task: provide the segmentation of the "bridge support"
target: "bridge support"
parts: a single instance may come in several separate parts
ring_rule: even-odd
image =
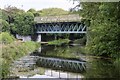
[[[41,34],[38,34],[37,41],[37,42],[41,42]]]

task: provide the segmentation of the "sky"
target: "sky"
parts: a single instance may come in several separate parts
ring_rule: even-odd
[[[34,8],[36,10],[40,10],[44,8],[61,8],[65,10],[69,10],[69,9],[74,7],[77,3],[76,1],[73,5],[73,2],[69,0],[0,0],[0,8],[4,9],[5,7],[10,6],[8,5],[14,6],[18,8],[23,9],[26,11],[30,9],[30,8]]]

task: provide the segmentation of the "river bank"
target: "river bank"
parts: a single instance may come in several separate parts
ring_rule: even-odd
[[[86,61],[86,71],[82,73],[78,73],[78,74],[82,75],[86,78],[106,78],[108,77],[113,78],[117,78],[120,76],[116,74],[119,74],[119,62],[116,61],[114,65],[113,60],[102,58],[101,56],[99,57],[92,55],[90,55],[86,54],[85,47],[86,46],[76,45],[68,45],[70,44],[57,46],[55,45],[49,45],[47,44],[39,46],[40,44],[35,42],[29,41],[31,42],[22,42],[17,40],[13,40],[12,42],[5,44],[0,44],[2,46],[0,46],[2,51],[1,58],[2,68],[0,72],[1,72],[2,76],[0,76],[2,78],[8,78],[10,74],[10,65],[13,68],[10,64],[14,62],[20,64],[21,61],[21,63],[20,67],[23,63],[23,67],[27,67],[25,71],[25,69],[18,69],[20,68],[16,67],[18,65],[16,64],[12,65],[17,68],[14,70],[16,71],[11,70],[17,75],[15,76],[22,76],[26,75],[27,76],[32,76],[37,74],[42,75],[40,74],[45,75],[43,70],[38,68],[42,67],[37,65],[36,61],[35,59],[35,63],[33,58],[40,57],[42,56],[48,58],[46,57],[53,58],[57,58],[75,60],[82,60]],[[29,67],[26,66],[29,64],[33,64],[33,63],[30,62],[34,62],[34,64],[36,66],[32,66],[32,68],[28,69]],[[57,74],[60,74],[60,76],[62,75],[58,72],[65,71],[63,68],[57,71]],[[66,72],[66,73],[70,73],[69,72],[73,73],[73,72],[70,68],[68,71],[67,69]],[[42,61],[41,62],[41,63],[46,65],[46,62]],[[67,65],[68,67],[73,65],[74,68],[74,65],[73,64]],[[42,68],[48,69],[44,65]],[[36,49],[39,47],[39,49],[37,51]],[[52,68],[49,68],[51,72]],[[76,70],[74,73],[77,73]],[[54,41],[57,42],[57,41],[58,40]],[[60,43],[62,42],[61,40]],[[38,62],[40,63],[39,60]],[[73,78],[75,77],[70,77]],[[120,61],[119,59],[118,61]],[[64,68],[66,69],[68,68]],[[47,73],[49,73],[48,71]],[[24,75],[22,75],[23,73]],[[59,77],[58,75],[57,77]],[[55,73],[56,75],[56,72]]]
[[[0,56],[1,54],[0,58],[1,56],[0,61],[1,65],[0,66],[1,66],[0,73],[0,75],[1,73],[0,78],[8,78],[9,76],[10,70],[9,70],[11,63],[15,60],[16,60],[21,57],[27,54],[32,52],[38,48],[39,46],[39,44],[35,42],[30,41],[28,42],[23,42],[19,41],[14,38],[10,34],[6,33],[3,34],[8,36],[5,36],[1,35],[0,37],[1,39],[0,40],[1,44],[0,42],[0,49],[1,51]],[[8,42],[10,38],[11,42],[8,43],[7,40]]]
[[[70,75],[70,78],[77,78],[77,77],[74,77],[74,75],[73,74],[75,73],[75,74],[77,74],[77,75],[75,75],[75,76],[82,75],[84,78],[90,78],[90,80],[92,79],[98,79],[98,78],[108,78],[109,77],[109,78],[115,78],[115,79],[118,79],[119,78],[119,75],[118,75],[119,74],[119,67],[117,68],[117,64],[116,65],[114,65],[113,61],[110,60],[110,59],[100,58],[100,57],[90,56],[91,55],[81,54],[81,52],[80,52],[81,50],[79,49],[80,46],[69,46],[69,45],[66,45],[66,46],[61,46],[61,47],[60,46],[57,46],[55,47],[55,46],[49,46],[47,45],[45,46],[45,45],[41,45],[41,47],[39,49],[41,48],[41,50],[40,51],[38,50],[38,52],[35,51],[35,52],[32,53],[32,54],[28,55],[31,56],[33,58],[33,55],[34,57],[40,57],[42,56],[45,57],[49,59],[49,58],[58,58],[58,57],[62,59],[64,58],[68,59],[68,58],[70,59],[73,60],[74,57],[75,59],[85,60],[86,61],[86,70],[85,71],[81,73],[81,72],[77,73],[77,71],[80,71],[78,70],[76,71],[74,70],[75,72],[72,71],[70,68],[69,70],[60,69],[58,70],[58,69],[55,69],[55,70],[57,70],[57,71],[53,71],[54,69],[51,68],[47,68],[45,66],[39,66],[39,64],[38,63],[40,63],[40,61],[38,61],[38,63],[35,63],[35,67],[33,69],[30,69],[30,70],[17,71],[18,70],[18,68],[16,68],[17,70],[14,71],[15,74],[17,74],[19,76],[31,77],[37,75],[37,74],[41,76],[41,75],[46,75],[47,76],[47,75],[51,77],[54,77],[54,76],[56,77],[59,78],[59,76],[62,77],[66,78],[67,74],[65,74],[64,76],[62,76],[63,73],[60,72],[65,72],[65,73],[73,73],[72,75]],[[25,61],[25,65],[24,66],[30,63],[31,64],[32,61],[31,62],[27,58],[25,58],[25,56],[22,57],[22,58],[21,57],[19,61],[22,59],[23,60],[22,62],[24,62],[24,59],[27,60],[27,61]],[[45,61],[41,61],[41,64],[44,64],[47,65],[46,63],[48,62],[49,63],[48,61],[45,62]],[[50,69],[50,71],[46,71],[47,69]],[[67,67],[67,66],[70,67],[70,65],[64,66]],[[71,65],[72,66],[74,67],[74,65],[73,64]],[[41,67],[45,69],[41,69]],[[65,69],[68,69],[68,68],[65,68]],[[17,71],[16,73],[15,71]],[[51,62],[50,65],[51,65]],[[27,61],[29,61],[27,62]],[[76,68],[76,69],[78,69]],[[51,73],[53,73],[51,74]],[[56,74],[54,75],[54,74]],[[47,56],[47,57],[46,56]],[[49,57],[49,58],[48,57]],[[55,67],[55,66],[54,66]],[[50,73],[50,74],[49,73]],[[49,75],[48,74],[49,74]],[[69,75],[69,74],[68,75]],[[66,76],[65,75],[66,75]]]

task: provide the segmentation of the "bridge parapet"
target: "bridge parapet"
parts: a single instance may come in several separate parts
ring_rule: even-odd
[[[70,15],[66,15],[54,16],[47,16],[39,17],[35,17],[34,21],[38,23],[47,23],[60,22],[80,22],[82,18],[82,17],[79,16],[79,14],[68,14]]]

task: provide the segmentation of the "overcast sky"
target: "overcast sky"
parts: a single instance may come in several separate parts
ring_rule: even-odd
[[[55,7],[64,9],[65,10],[70,10],[68,9],[74,7],[77,3],[76,1],[73,5],[73,2],[69,0],[0,0],[0,8],[4,9],[3,8],[9,5],[14,6],[18,8],[19,8],[23,9],[27,11],[28,9],[33,8],[37,10],[40,10],[44,8],[51,8]]]

